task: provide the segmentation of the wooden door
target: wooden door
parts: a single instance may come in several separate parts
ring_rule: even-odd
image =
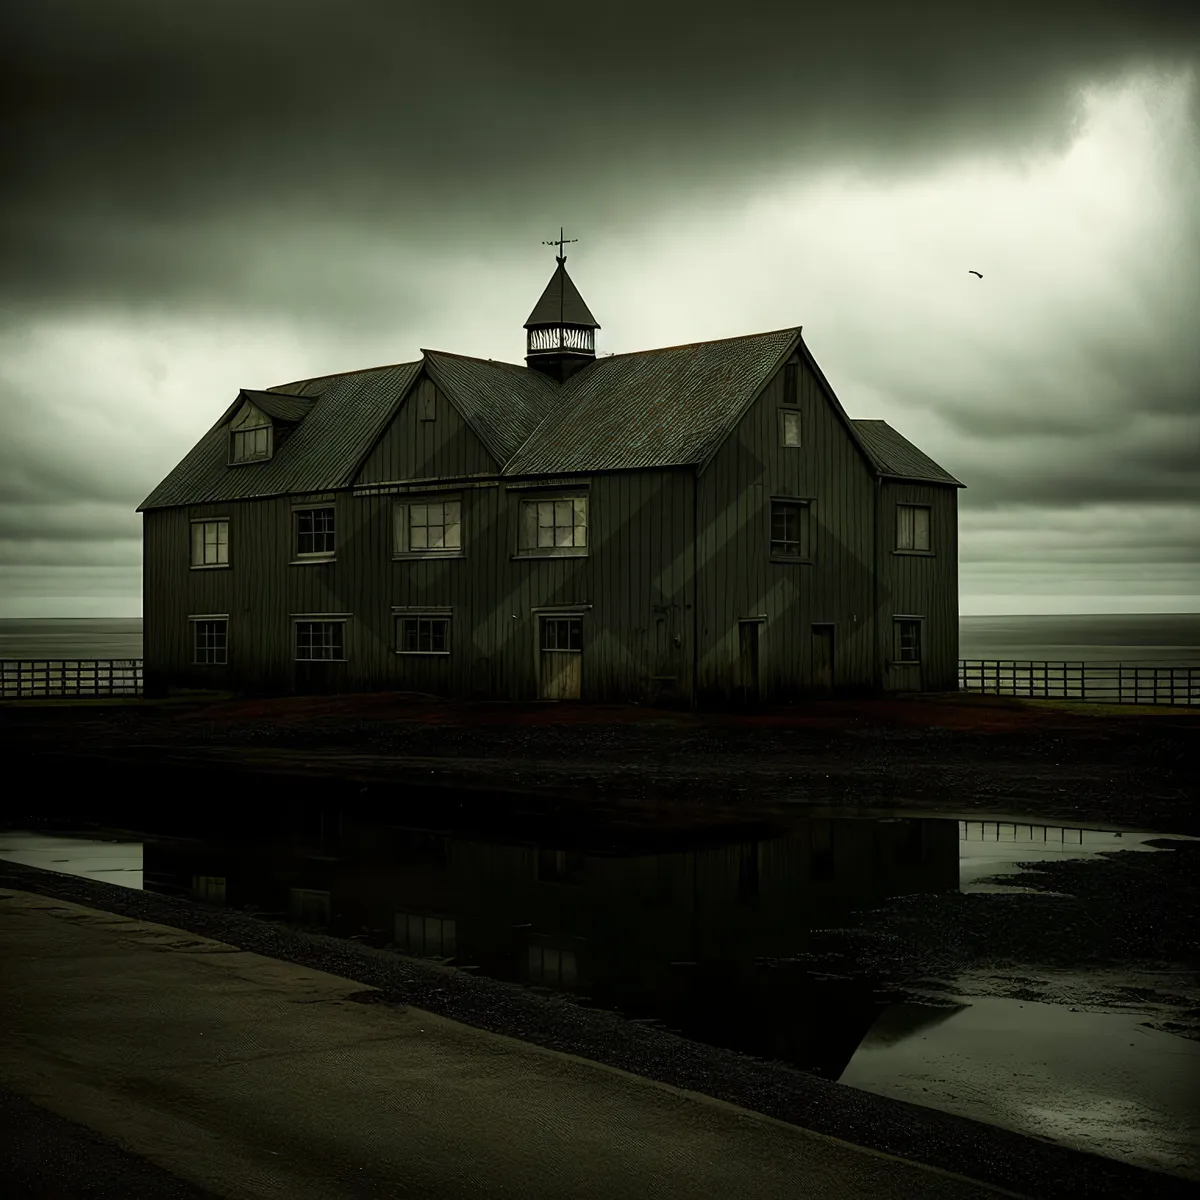
[[[760,633],[761,623],[757,621],[741,621],[739,625],[739,697],[742,702],[748,704],[756,703],[759,698],[760,684]]]
[[[811,642],[813,690],[822,695],[832,694],[834,687],[834,626],[830,624],[813,624],[812,629]]]
[[[547,700],[579,699],[581,692],[582,621],[580,617],[542,617],[539,644],[539,698]]]

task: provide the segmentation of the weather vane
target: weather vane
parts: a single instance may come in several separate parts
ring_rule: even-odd
[[[563,235],[563,230],[560,226],[560,238],[555,241],[543,241],[542,244],[556,246],[560,252],[556,256],[556,261],[560,266],[565,264],[565,254],[562,253],[562,248],[566,244],[576,243],[579,239],[565,239]]]

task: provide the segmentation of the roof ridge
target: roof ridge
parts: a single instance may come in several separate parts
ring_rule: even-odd
[[[421,360],[409,360],[409,361],[347,371],[330,373],[326,375],[291,381],[287,384],[276,385],[262,389],[251,389],[271,392],[279,394],[278,389],[298,384],[305,385],[335,379],[345,378],[349,376],[365,374],[377,371],[390,370],[409,366],[420,365]],[[298,397],[304,399],[309,397]]]
[[[444,351],[421,348],[422,355],[434,355],[457,359],[462,361],[475,362],[495,366],[504,367],[524,373],[530,373],[530,368],[503,360],[486,359],[476,356],[471,356]]]
[[[764,338],[783,333],[795,334],[801,331],[802,326],[790,326],[762,332],[737,335],[715,339],[704,339],[693,342],[661,347],[655,347],[644,350],[623,352],[619,354],[611,354],[597,357],[597,363],[603,359],[651,354],[700,346],[716,345],[727,342],[748,340],[754,338]]]

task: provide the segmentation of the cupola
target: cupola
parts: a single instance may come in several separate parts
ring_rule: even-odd
[[[561,251],[565,243],[560,229],[560,240],[549,244],[558,246],[560,253],[556,256],[557,268],[525,324],[527,335],[526,363],[529,368],[538,370],[561,382],[595,359],[594,333],[599,327],[565,268],[566,257]]]

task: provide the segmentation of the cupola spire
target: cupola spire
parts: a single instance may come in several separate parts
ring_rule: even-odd
[[[542,243],[557,246],[556,270],[525,324],[527,335],[526,363],[529,368],[539,370],[561,382],[595,359],[594,334],[599,326],[565,269],[566,257],[562,247],[579,239],[565,239],[561,227],[559,239]]]

